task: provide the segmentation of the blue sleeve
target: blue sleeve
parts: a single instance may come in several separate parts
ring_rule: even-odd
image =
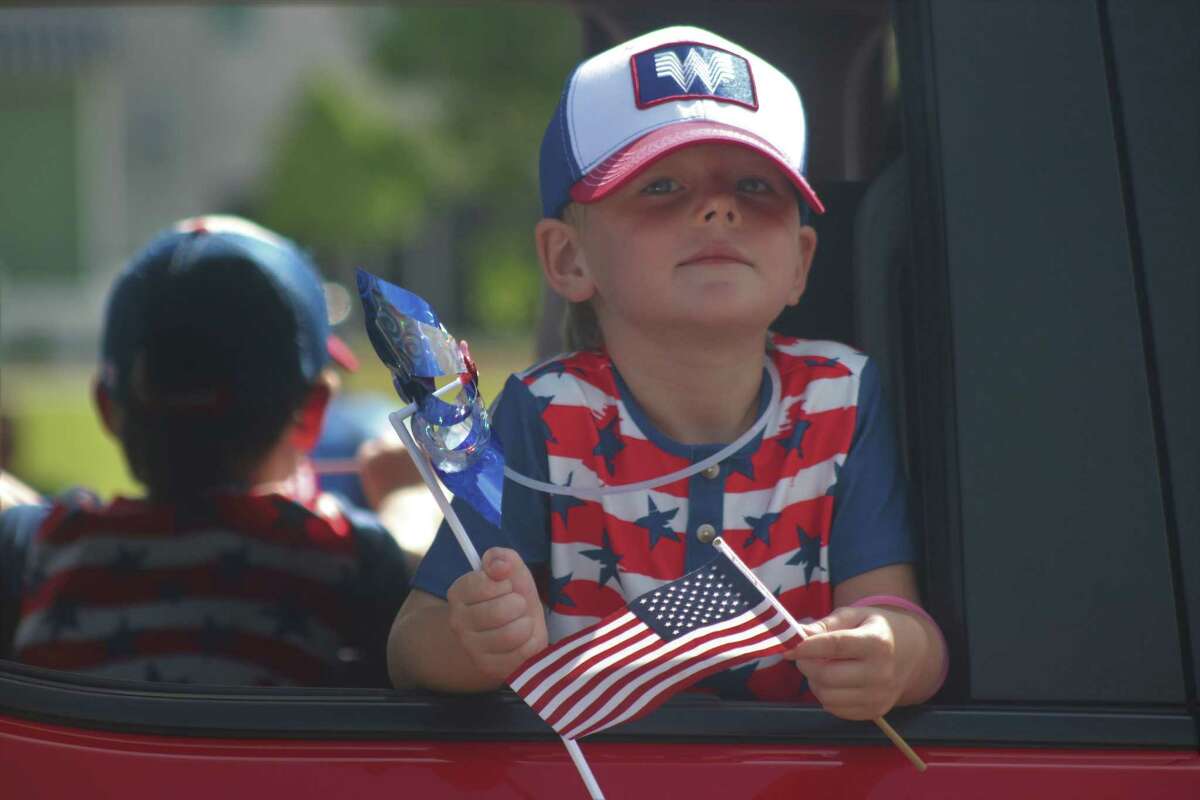
[[[529,565],[546,563],[549,553],[548,501],[544,494],[505,479],[503,490],[500,529],[491,524],[466,503],[456,498],[453,507],[480,555],[493,546],[513,547]],[[491,417],[492,433],[502,446],[507,466],[520,473],[544,482],[548,474],[545,440],[538,400],[521,380],[512,375],[494,405]],[[471,568],[448,525],[443,522],[433,543],[417,570],[413,585],[426,592],[444,598],[451,584]]]
[[[829,546],[830,579],[833,585],[868,571],[893,564],[916,562],[917,554],[911,522],[907,486],[890,409],[883,396],[878,371],[873,361],[868,361],[861,375],[855,432],[849,452],[834,486],[834,513]]]
[[[10,658],[12,641],[19,618],[23,589],[23,577],[30,542],[50,510],[50,505],[14,506],[0,514],[0,658]]]

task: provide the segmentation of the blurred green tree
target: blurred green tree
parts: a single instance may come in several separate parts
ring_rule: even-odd
[[[301,239],[337,263],[410,245],[435,214],[453,220],[452,264],[444,266],[458,271],[467,325],[490,331],[529,329],[539,307],[540,279],[530,230],[538,217],[537,154],[544,127],[558,99],[567,73],[581,55],[581,24],[570,8],[547,4],[487,3],[476,6],[379,8],[363,31],[371,71],[396,100],[383,108],[326,77],[314,78],[292,112],[269,174],[259,213],[265,223]]]
[[[308,83],[292,110],[281,142],[273,157],[261,201],[260,215],[266,224],[291,233],[315,248],[332,252],[372,249],[407,242],[425,220],[430,183],[428,170],[437,159],[432,140],[407,133],[328,77],[319,77]]]

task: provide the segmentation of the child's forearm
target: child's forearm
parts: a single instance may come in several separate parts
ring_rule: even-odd
[[[476,665],[449,624],[449,606],[442,599],[414,589],[398,613],[388,638],[387,655],[389,675],[395,688],[422,688],[447,692],[466,693],[490,691],[504,686],[503,680],[488,676]]]

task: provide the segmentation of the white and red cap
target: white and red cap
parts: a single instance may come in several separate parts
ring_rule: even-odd
[[[585,60],[571,74],[541,144],[540,181],[544,217],[558,217],[568,202],[592,203],[612,192],[655,161],[683,147],[704,142],[726,143],[753,149],[775,162],[813,212],[823,213],[824,207],[804,177],[807,138],[804,110],[799,94],[789,78],[761,58],[729,41],[703,29],[681,26],[652,31]]]

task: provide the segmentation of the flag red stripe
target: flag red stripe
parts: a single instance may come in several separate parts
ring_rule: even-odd
[[[564,700],[575,693],[571,686],[583,676],[593,676],[597,669],[610,670],[613,666],[600,667],[600,662],[624,652],[631,647],[637,652],[644,652],[648,647],[652,648],[660,641],[655,633],[639,621],[635,635],[614,644],[592,652],[588,658],[582,660],[570,671],[560,677],[551,685],[544,685],[544,691],[531,706],[553,726],[553,719],[562,713]]]
[[[604,729],[613,725],[637,719],[648,714],[667,700],[677,691],[711,674],[732,668],[761,657],[784,651],[790,646],[787,642],[796,635],[787,636],[791,628],[785,619],[749,642],[739,643],[735,649],[747,648],[744,652],[724,658],[720,658],[721,653],[707,655],[715,661],[707,667],[684,674],[689,669],[703,663],[709,659],[689,660],[673,667],[661,675],[656,676],[646,692],[632,693],[601,719],[591,722],[585,717],[584,727],[578,727],[563,734],[573,738],[579,738]]]
[[[661,683],[669,682],[669,678],[692,665],[719,656],[726,651],[757,644],[770,634],[762,628],[763,620],[756,616],[719,637],[716,647],[698,653],[703,645],[689,646],[680,660],[673,660],[680,654],[672,653],[641,665],[608,686],[601,696],[589,702],[580,696],[575,705],[588,702],[588,707],[566,725],[570,727],[577,727],[599,712],[614,698],[624,695],[613,712],[627,706],[643,694],[653,694]],[[635,691],[644,684],[650,684],[645,691]],[[713,643],[712,637],[708,637],[706,643]],[[726,659],[720,659],[720,663],[725,663]]]
[[[527,701],[553,673],[589,650],[603,648],[610,639],[635,626],[645,628],[644,624],[628,610],[624,610],[562,640],[549,649],[534,656],[509,677],[508,684]],[[597,637],[597,632],[602,630],[612,621],[628,615],[629,620]],[[595,637],[585,642],[579,641],[588,636]]]
[[[629,619],[613,630],[605,632],[604,637],[616,630],[625,628],[632,624],[638,624],[637,618],[623,606],[608,617],[561,640],[548,650],[544,650],[530,657],[508,677],[507,683],[516,691],[536,677],[540,680],[550,666],[561,663],[576,652],[583,644],[579,640],[588,639],[593,641],[602,638],[596,634],[625,615]]]
[[[683,679],[660,685],[655,684],[644,694],[631,698],[631,700],[645,700],[645,705],[639,708],[637,712],[625,717],[620,716],[632,703],[621,704],[600,720],[581,728],[569,729],[570,738],[578,739],[620,724],[634,721],[648,715],[665,703],[676,693],[710,676],[742,665],[769,654],[783,650],[781,645],[780,649],[758,650],[728,660],[715,663],[700,671],[688,675]],[[568,732],[559,732],[566,737]]]
[[[667,642],[657,636],[653,636],[654,647],[649,650],[641,648],[636,652],[628,654],[617,663],[606,668],[604,672],[588,676],[581,685],[565,687],[570,694],[571,702],[563,702],[556,712],[545,718],[551,725],[557,728],[559,720],[574,709],[592,689],[632,662],[649,655],[650,659],[619,680],[602,694],[601,698],[613,695],[622,687],[639,676],[673,659],[692,652],[715,640],[740,634],[752,629],[762,623],[758,616],[742,614],[747,618],[731,626],[716,630],[711,630],[702,636],[681,643],[681,639]],[[577,670],[575,674],[580,675],[584,670]],[[688,656],[683,663],[690,661]]]

